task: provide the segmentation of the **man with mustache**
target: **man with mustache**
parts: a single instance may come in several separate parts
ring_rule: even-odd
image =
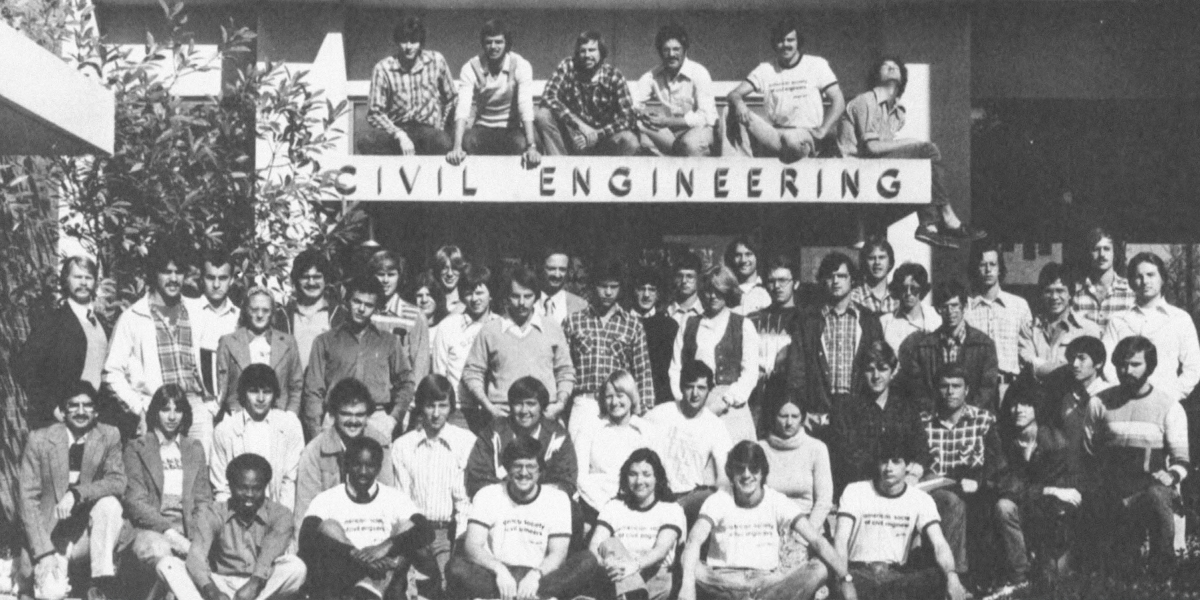
[[[542,269],[542,282],[541,293],[536,306],[536,313],[540,316],[551,318],[559,325],[565,325],[567,317],[588,307],[588,301],[566,289],[566,284],[572,256],[566,250],[559,248],[551,248],[546,253]]]
[[[687,57],[690,41],[687,31],[677,23],[660,27],[655,37],[655,48],[661,60],[660,65],[645,73],[637,82],[634,93],[634,102],[640,128],[639,138],[642,149],[657,155],[705,156],[710,154],[717,115],[711,76],[705,67]],[[646,106],[652,100],[661,106],[656,110]]]
[[[1067,365],[1067,348],[1072,341],[1082,336],[1100,337],[1100,327],[1071,308],[1071,302],[1076,283],[1070,271],[1057,263],[1049,263],[1041,269],[1038,281],[1042,294],[1042,307],[1038,314],[1020,330],[1018,341],[1019,357],[1023,369],[1031,371],[1039,381],[1044,381],[1059,368]]]
[[[405,155],[444,155],[452,150],[452,143],[445,129],[445,121],[457,95],[456,84],[445,59],[441,53],[425,49],[426,26],[418,16],[408,16],[393,30],[393,40],[397,46],[396,53],[378,62],[373,69],[369,98],[367,121],[390,136],[389,150]]]
[[[104,370],[104,382],[110,386],[125,412],[121,425],[123,435],[128,437],[144,431],[144,413],[154,393],[164,384],[177,384],[186,392],[193,411],[193,427],[207,454],[211,452],[213,420],[218,404],[215,397],[206,394],[199,366],[198,346],[191,305],[182,301],[183,282],[189,266],[187,249],[172,240],[162,241],[148,256],[146,277],[150,285],[147,293],[122,314],[116,324]]]
[[[543,91],[541,106],[535,113],[535,123],[543,152],[548,155],[585,154],[626,156],[634,154],[639,148],[636,130],[636,116],[626,80],[618,69],[606,62],[608,49],[599,32],[588,29],[576,38],[574,56],[562,60]]]
[[[85,256],[73,256],[64,261],[60,274],[60,287],[65,300],[62,305],[34,325],[22,350],[14,358],[13,369],[28,398],[26,419],[30,429],[36,429],[61,421],[62,415],[56,412],[58,401],[65,393],[70,384],[82,380],[99,389],[112,326],[110,322],[98,313],[94,304],[97,282],[98,267],[95,261]]]

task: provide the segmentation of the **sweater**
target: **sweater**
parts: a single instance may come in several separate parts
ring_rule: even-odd
[[[769,467],[769,487],[786,495],[800,506],[802,515],[818,512],[828,514],[832,507],[834,490],[828,449],[823,442],[801,431],[791,438],[783,439],[773,434],[757,443],[763,448]]]

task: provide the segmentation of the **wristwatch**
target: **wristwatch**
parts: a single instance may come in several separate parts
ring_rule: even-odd
[[[853,583],[854,579],[851,573],[847,572],[840,580],[844,583]]]

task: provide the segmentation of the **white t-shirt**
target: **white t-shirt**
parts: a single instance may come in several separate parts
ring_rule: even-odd
[[[762,63],[747,76],[747,81],[753,86],[754,90],[763,94],[763,100],[770,122],[777,127],[815,128],[820,126],[824,119],[822,92],[831,85],[836,84],[837,79],[826,60],[818,56],[803,54],[796,65],[785,70],[774,61]]]
[[[711,485],[715,483],[713,467],[709,466],[713,456],[725,457],[733,446],[728,430],[721,419],[703,407],[694,418],[686,418],[680,410],[677,402],[669,402],[657,406],[646,415],[647,420],[659,426],[661,437],[659,445],[665,469],[668,474],[671,490],[676,493],[686,493],[701,485]]]
[[[929,494],[909,484],[898,497],[887,497],[879,494],[872,481],[859,481],[847,486],[842,496],[837,514],[852,517],[854,522],[849,548],[849,560],[853,562],[883,562],[898,565],[905,565],[915,536],[920,535],[929,525],[940,521],[935,503]]]
[[[674,564],[676,553],[686,534],[686,517],[681,507],[673,502],[657,502],[645,511],[629,508],[623,500],[615,499],[607,503],[599,513],[597,525],[605,527],[611,531],[613,537],[621,541],[624,547],[635,556],[650,552],[655,546],[659,533],[665,529],[675,530],[679,537],[675,545],[660,564]]]
[[[345,484],[334,487],[319,494],[313,499],[306,513],[306,517],[317,517],[323,520],[332,519],[340,523],[349,541],[358,549],[378,544],[396,535],[400,526],[409,521],[418,510],[411,500],[397,489],[377,483],[370,502],[360,503],[352,500]]]
[[[505,481],[482,488],[474,497],[469,521],[483,525],[489,529],[489,546],[493,555],[505,565],[535,568],[540,565],[546,555],[549,541],[553,537],[571,537],[571,501],[563,491],[551,486],[541,486],[538,495],[530,502],[520,504],[508,495]]]
[[[699,518],[708,520],[713,526],[707,563],[710,568],[735,568],[773,571],[779,566],[782,543],[795,518],[800,514],[799,506],[781,493],[769,488],[764,488],[764,495],[760,503],[753,507],[738,507],[731,493],[721,490],[709,497],[701,507]]]

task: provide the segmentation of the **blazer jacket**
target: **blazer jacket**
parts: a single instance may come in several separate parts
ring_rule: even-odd
[[[132,542],[139,528],[163,533],[172,527],[172,522],[161,514],[164,468],[162,463],[158,436],[153,431],[148,433],[128,443],[124,452],[124,462],[128,483],[122,502],[126,517],[126,525],[122,531],[120,547]],[[196,439],[179,435],[178,442],[182,458],[183,474],[182,502],[185,536],[190,536],[194,529],[196,511],[213,501],[213,493],[208,477],[207,464],[202,444]]]
[[[266,336],[270,345],[269,365],[276,373],[280,386],[280,393],[275,403],[275,408],[299,414],[304,375],[297,345],[292,335],[276,329],[268,329]],[[251,364],[249,345],[254,335],[246,328],[240,327],[235,331],[220,338],[216,358],[217,377],[221,387],[221,402],[226,411],[233,412],[237,407],[237,385],[241,372]]]
[[[913,333],[903,342],[899,351],[899,368],[896,385],[925,413],[932,413],[936,407],[937,371],[945,364],[938,331]],[[999,375],[998,360],[994,342],[988,335],[966,324],[966,332],[957,362],[965,371],[969,388],[967,404],[996,413],[999,407]]]
[[[68,304],[64,303],[34,325],[22,349],[13,359],[14,374],[28,396],[29,416],[31,427],[36,428],[55,422],[53,412],[59,401],[67,392],[71,384],[80,380],[85,364],[87,353],[87,338],[78,318]],[[98,315],[98,320],[105,332],[106,337],[111,338],[113,325]]]
[[[829,365],[822,339],[826,322],[819,306],[809,306],[802,309],[795,323],[791,342],[786,359],[786,392],[789,398],[797,398],[808,413],[830,414],[834,408],[830,392]],[[860,358],[870,344],[884,339],[878,316],[855,306],[859,316],[859,336],[851,377],[851,390],[859,386],[860,376]]]
[[[30,433],[22,458],[18,483],[20,490],[20,511],[32,555],[35,559],[54,550],[50,534],[58,523],[55,513],[56,504],[69,492],[69,434],[66,424],[56,423]],[[108,496],[119,498],[123,495],[127,482],[122,455],[120,434],[116,428],[105,424],[98,424],[86,436],[79,480],[74,488],[79,494],[80,504],[87,504]]]

